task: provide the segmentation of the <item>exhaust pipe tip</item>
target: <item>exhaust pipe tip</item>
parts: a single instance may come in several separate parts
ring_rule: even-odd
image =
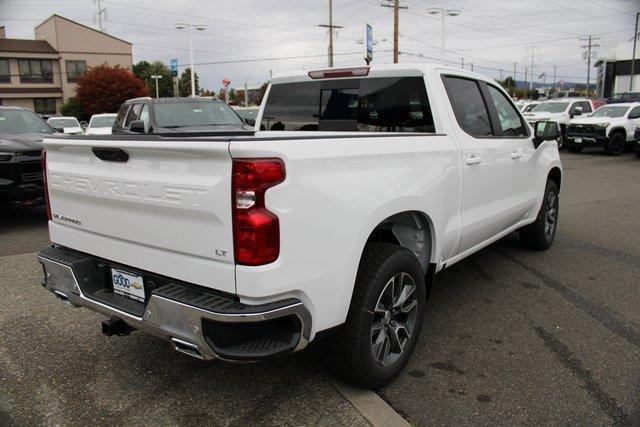
[[[113,336],[115,335],[120,336],[124,336],[128,335],[136,329],[130,326],[121,319],[116,317],[111,317],[111,318],[103,320],[101,325],[102,333],[106,336]]]
[[[205,359],[199,350],[197,345],[191,344],[191,343],[174,338],[171,338],[171,343],[174,350],[187,355],[201,360]]]

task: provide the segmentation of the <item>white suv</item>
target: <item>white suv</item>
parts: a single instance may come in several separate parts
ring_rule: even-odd
[[[602,106],[586,117],[577,117],[571,120],[567,129],[566,144],[569,150],[573,152],[579,152],[585,147],[597,147],[604,148],[607,153],[614,155],[619,155],[623,153],[627,145],[633,144],[635,128],[640,126],[640,102],[634,103],[623,103],[606,105]]]
[[[528,112],[523,114],[526,120],[531,124],[542,121],[549,121],[557,123],[560,129],[561,137],[559,140],[559,146],[562,147],[566,134],[566,128],[572,118],[579,115],[591,113],[595,108],[591,100],[582,98],[560,98],[546,101],[538,105]]]

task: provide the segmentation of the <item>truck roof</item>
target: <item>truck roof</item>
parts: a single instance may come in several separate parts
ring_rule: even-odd
[[[331,77],[331,79],[350,78],[394,77],[403,76],[420,76],[427,74],[436,69],[449,71],[482,80],[494,82],[494,80],[483,75],[455,67],[444,65],[440,63],[403,63],[399,64],[379,64],[367,66],[360,66],[333,68],[324,68],[320,67],[312,70],[302,70],[275,74],[271,80],[272,84],[308,81],[314,81],[308,74],[317,71],[332,71],[334,72],[344,70],[363,70],[368,68],[368,73],[365,75],[357,75],[341,77]],[[316,80],[326,80],[322,78],[316,78]]]

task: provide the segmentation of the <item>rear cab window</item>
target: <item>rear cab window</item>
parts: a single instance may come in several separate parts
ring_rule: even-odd
[[[270,89],[261,124],[267,130],[304,131],[351,131],[374,132],[416,132],[435,133],[435,127],[423,77],[391,77],[377,78],[376,77],[275,84]]]

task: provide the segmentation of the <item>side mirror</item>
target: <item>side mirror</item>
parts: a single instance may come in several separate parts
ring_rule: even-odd
[[[536,122],[534,126],[534,135],[533,142],[536,149],[543,142],[549,140],[557,140],[559,136],[558,124],[554,122],[542,121],[540,122]]]
[[[583,110],[581,106],[580,108],[579,106],[575,108],[573,114],[574,116],[578,116],[583,114]]]
[[[247,125],[251,126],[255,126],[255,121],[256,123],[255,119],[247,118],[244,120]]]
[[[62,127],[54,127],[54,130],[59,133],[64,133],[64,128]]]
[[[140,120],[135,120],[130,123],[129,128],[130,132],[141,133],[145,133],[145,126],[144,121]]]

